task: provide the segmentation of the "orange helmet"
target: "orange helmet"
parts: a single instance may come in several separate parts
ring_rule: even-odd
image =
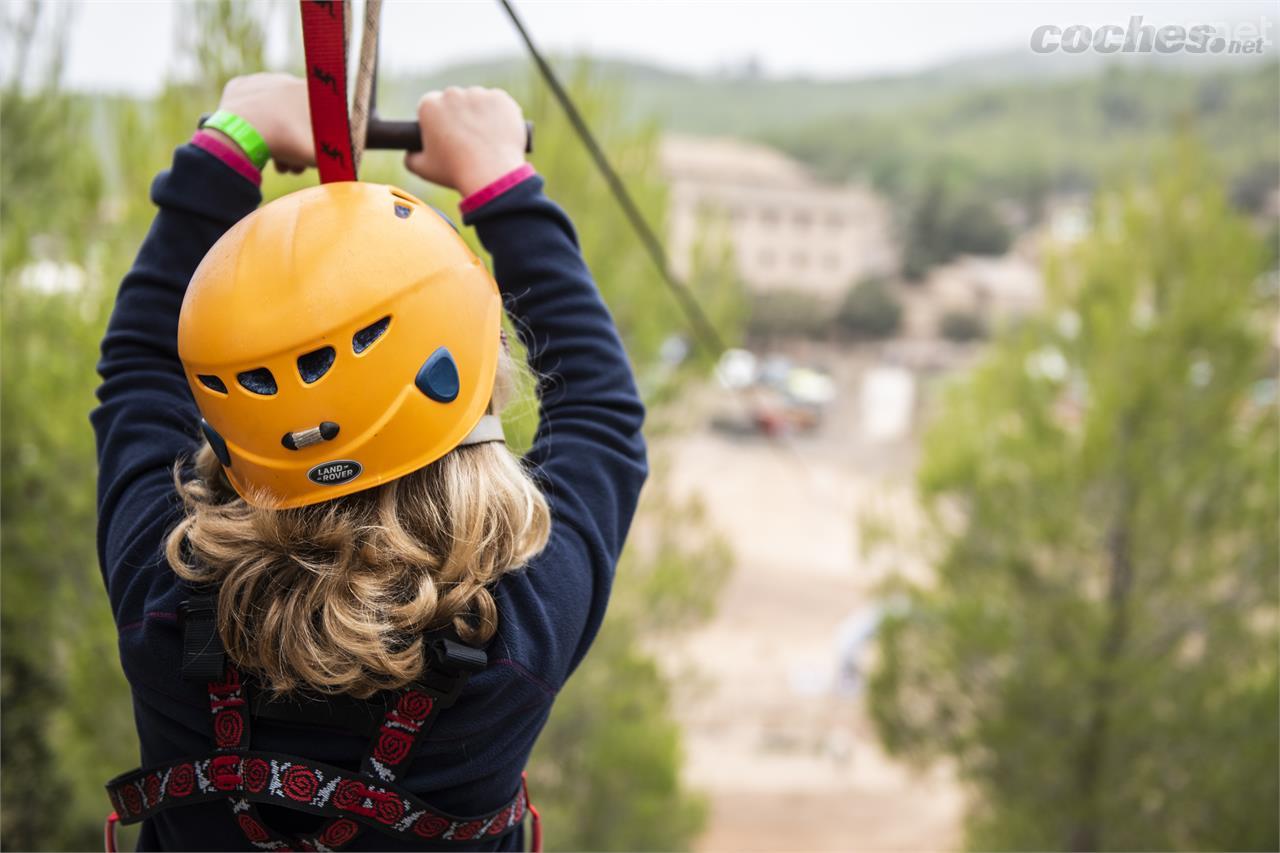
[[[178,336],[180,357],[202,418],[201,427],[236,491],[252,505],[283,508],[307,505],[376,486],[422,468],[463,443],[501,439],[501,424],[488,410],[499,355],[502,302],[492,277],[443,215],[398,188],[362,182],[340,182],[304,189],[269,203],[234,226],[211,249],[194,274],[182,305]]]

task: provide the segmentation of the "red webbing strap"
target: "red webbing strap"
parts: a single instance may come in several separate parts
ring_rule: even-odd
[[[356,175],[346,91],[347,51],[344,17],[346,12],[344,0],[301,0],[301,15],[310,113],[319,175],[322,183],[355,180]]]
[[[104,848],[107,853],[118,853],[118,848],[116,836],[116,824],[119,823],[119,818],[116,812],[112,811],[106,818],[104,829]]]
[[[210,773],[222,774],[224,784],[231,779],[238,778],[241,771],[239,753],[249,749],[251,741],[250,716],[248,712],[247,689],[237,669],[228,662],[222,680],[209,682],[207,686],[215,748],[219,756],[211,760]],[[294,846],[289,838],[269,828],[262,819],[255,805],[244,798],[228,798],[228,804],[238,827],[249,843],[262,850],[288,850]]]
[[[527,772],[522,772],[521,783],[521,790],[527,810],[531,817],[532,829],[531,853],[543,853],[543,841],[541,816],[538,810],[528,798],[527,781]]]
[[[370,746],[361,772],[355,773],[293,756],[251,751],[247,689],[236,668],[228,665],[224,679],[207,685],[216,753],[208,757],[125,774],[107,783],[108,795],[120,823],[132,824],[172,807],[218,799],[226,800],[246,841],[261,850],[335,851],[352,842],[366,825],[407,841],[471,843],[479,839],[499,837],[517,828],[529,810],[524,784],[504,807],[474,818],[456,817],[432,808],[395,782],[451,697],[434,697],[428,689],[416,684],[401,691]],[[270,828],[258,814],[257,803],[270,803],[331,818],[316,831],[294,840]],[[535,819],[535,841],[539,841],[540,827]]]
[[[133,771],[108,782],[108,793],[121,824],[132,824],[171,808],[232,798],[258,804],[267,803],[320,816],[346,818],[349,823],[340,825],[344,834],[354,828],[348,824],[360,824],[405,841],[428,841],[469,845],[482,838],[495,838],[517,829],[528,810],[523,784],[516,791],[511,800],[499,809],[474,817],[457,817],[435,809],[396,783],[383,783],[359,773],[294,756],[252,750],[230,754],[216,754]],[[322,843],[333,849],[346,841],[336,831]],[[261,849],[275,849],[267,836],[253,842]]]
[[[375,734],[362,762],[362,773],[366,776],[386,782],[396,782],[420,743],[437,719],[444,703],[438,701],[426,690],[414,685],[399,691],[395,705],[386,712],[380,730]],[[332,850],[339,849],[355,839],[361,828],[346,817],[330,820],[315,832],[301,838],[303,848],[319,843]]]

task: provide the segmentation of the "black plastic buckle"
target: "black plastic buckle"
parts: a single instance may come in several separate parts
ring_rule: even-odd
[[[427,641],[425,650],[427,666],[417,685],[433,697],[439,708],[446,708],[454,704],[471,675],[485,669],[489,663],[485,650],[472,647],[447,637],[436,637]]]
[[[428,641],[427,646],[429,661],[435,668],[446,671],[464,672],[471,674],[484,670],[488,665],[487,653],[483,649],[475,648],[449,638],[445,637]]]

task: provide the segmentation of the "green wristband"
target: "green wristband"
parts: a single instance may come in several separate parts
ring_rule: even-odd
[[[201,123],[201,127],[215,129],[232,139],[244,152],[257,169],[261,170],[270,158],[269,148],[260,134],[247,120],[229,111],[219,109]]]

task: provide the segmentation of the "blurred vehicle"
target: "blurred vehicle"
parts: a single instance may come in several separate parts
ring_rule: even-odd
[[[835,383],[825,371],[809,366],[797,366],[786,355],[770,354],[762,359],[744,348],[725,351],[715,372],[723,388],[744,393],[747,403],[746,423],[717,419],[713,425],[725,431],[739,433],[752,432],[775,436],[812,431],[820,426],[826,410],[836,397]]]
[[[744,349],[734,348],[726,350],[722,355],[717,366],[716,374],[722,387],[731,390],[741,390],[749,387],[756,382],[758,374],[758,360],[754,354]]]

